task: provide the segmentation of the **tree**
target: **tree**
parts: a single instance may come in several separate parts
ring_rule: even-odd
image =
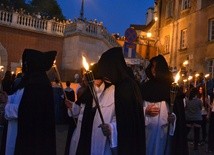
[[[4,6],[7,6],[12,7],[16,9],[23,8],[24,8],[25,10],[26,6],[25,0],[0,0],[0,4],[4,4]]]
[[[51,18],[55,17],[61,20],[65,19],[65,18],[62,13],[62,11],[56,0],[33,0],[30,2],[31,10],[32,12],[37,13],[39,12],[41,16],[48,16],[46,17]]]
[[[64,20],[65,18],[63,14],[61,9],[56,0],[0,0],[0,4],[3,4],[5,6],[9,6],[11,8],[18,9],[22,8],[28,12],[32,14],[35,14],[40,13],[41,16],[45,16],[51,19],[54,17],[55,17],[61,20]]]

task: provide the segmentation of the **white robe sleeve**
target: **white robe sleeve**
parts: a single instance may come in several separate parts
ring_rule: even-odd
[[[19,106],[23,93],[24,89],[21,89],[19,90],[13,94],[9,96],[8,97],[8,101],[5,107],[5,118],[8,120],[17,119],[18,117],[18,110]]]
[[[110,147],[112,148],[117,147],[118,144],[117,139],[117,127],[116,120],[116,116],[114,116],[112,122],[109,124],[111,129],[111,134],[109,138],[110,140]]]

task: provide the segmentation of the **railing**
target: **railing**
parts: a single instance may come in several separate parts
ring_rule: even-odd
[[[74,22],[67,25],[66,24],[65,35],[71,35],[77,33],[81,33],[86,34],[90,36],[100,38],[98,39],[103,39],[107,42],[111,44],[111,46],[116,47],[114,46],[119,46],[119,44],[117,42],[107,30],[103,27],[102,23],[100,23],[89,21],[76,20]]]
[[[0,22],[5,23],[11,23],[12,21],[12,15],[14,15],[10,12],[2,11],[0,9]]]
[[[40,18],[42,17],[33,17],[33,16],[13,11],[11,12],[3,10],[0,10],[0,25],[2,24],[21,29],[30,30],[38,32],[46,33],[54,35],[61,35],[59,36],[69,35],[74,33],[79,32],[95,37],[97,37],[104,40],[109,43],[113,46],[119,46],[119,45],[109,32],[104,28],[102,23],[99,23],[95,21],[88,21],[76,20],[73,22],[67,21],[69,22],[59,22],[53,19],[52,20],[42,19]]]
[[[39,32],[43,32],[50,34],[63,36],[64,34],[65,26],[66,24],[61,22],[57,22],[54,20],[41,19],[41,18],[31,16],[31,15],[22,14],[17,12],[9,12],[4,10],[0,10],[0,25],[2,24],[10,26],[17,28],[24,29],[33,30]]]
[[[30,16],[18,15],[17,24],[18,25],[26,27],[38,29],[43,30],[47,30],[48,21],[35,18],[33,18]]]

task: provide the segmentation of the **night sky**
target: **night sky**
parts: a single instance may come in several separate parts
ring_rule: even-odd
[[[84,17],[88,20],[92,20],[96,19],[99,23],[100,22],[102,21],[104,25],[110,33],[118,33],[122,36],[124,35],[125,31],[130,25],[131,24],[138,24],[142,25],[145,24],[146,20],[146,13],[148,8],[154,6],[154,0],[85,0],[84,11]],[[70,19],[72,20],[79,17],[80,15],[81,4],[82,0],[57,0],[61,8],[66,19]]]

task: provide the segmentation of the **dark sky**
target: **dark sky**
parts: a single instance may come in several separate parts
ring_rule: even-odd
[[[102,21],[104,25],[110,33],[119,33],[123,36],[125,32],[125,31],[130,25],[131,24],[145,24],[146,20],[145,21],[147,9],[154,6],[154,0],[84,0],[85,3],[84,8],[84,16],[88,20],[92,20],[96,19],[99,23]],[[79,17],[80,16],[80,12],[82,0],[57,0],[62,10],[65,17],[72,20]]]

